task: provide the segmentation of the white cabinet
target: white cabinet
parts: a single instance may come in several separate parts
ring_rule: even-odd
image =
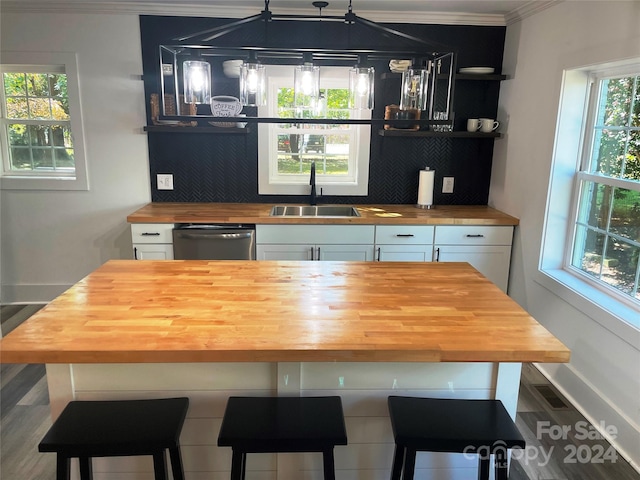
[[[339,261],[369,261],[373,259],[374,226],[369,225],[256,225],[256,250],[258,260],[316,260]]]
[[[502,290],[507,292],[513,232],[513,226],[436,226],[435,231],[434,260],[444,262],[468,262]]]
[[[173,259],[173,253],[172,236],[173,224],[150,224],[132,224],[131,227],[134,258],[140,260],[169,260]]]
[[[431,261],[433,244],[434,226],[402,225],[382,225],[376,226],[375,235],[375,260],[380,261]]]

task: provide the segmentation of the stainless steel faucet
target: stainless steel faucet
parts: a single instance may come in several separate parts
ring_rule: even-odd
[[[316,185],[316,176],[315,161],[312,161],[311,166],[310,183],[311,187],[310,198],[310,205],[313,205],[312,206],[317,204]]]

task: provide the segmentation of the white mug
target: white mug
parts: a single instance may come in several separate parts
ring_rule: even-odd
[[[471,118],[467,120],[467,131],[470,132],[475,132],[479,130],[481,126],[479,119],[477,119]]]
[[[479,120],[480,124],[480,131],[485,133],[489,133],[496,130],[499,126],[501,124],[493,119],[484,118],[480,118]]]

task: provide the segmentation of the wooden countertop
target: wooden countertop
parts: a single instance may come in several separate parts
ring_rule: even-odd
[[[571,353],[565,346],[503,292],[466,263],[206,261],[155,261],[111,260],[61,295],[0,341],[1,363],[287,362],[314,361],[403,362],[567,362]]]
[[[453,225],[518,225],[518,219],[487,206],[438,206],[430,210],[419,209],[412,205],[355,205],[360,213],[361,217],[316,217],[312,218],[280,217],[270,217],[269,213],[273,204],[229,203],[150,203],[128,216],[127,221],[131,223],[239,223],[262,224],[396,224]]]

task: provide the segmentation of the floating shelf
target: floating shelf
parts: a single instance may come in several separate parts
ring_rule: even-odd
[[[380,136],[391,137],[435,137],[458,138],[499,138],[503,135],[498,132],[492,132],[488,133],[478,132],[456,131],[446,132],[424,131],[404,130],[400,129],[394,130],[387,130],[381,129],[377,131]]]
[[[497,74],[454,74],[454,80],[471,81],[501,81],[507,79],[507,75]],[[400,79],[402,74],[397,73],[386,72],[381,74],[381,79]]]
[[[174,126],[156,125],[152,125],[150,126],[145,126],[143,130],[152,133],[195,133],[218,134],[228,134],[245,135],[249,133],[250,128],[240,128],[232,127],[228,128],[211,126],[211,127]]]

